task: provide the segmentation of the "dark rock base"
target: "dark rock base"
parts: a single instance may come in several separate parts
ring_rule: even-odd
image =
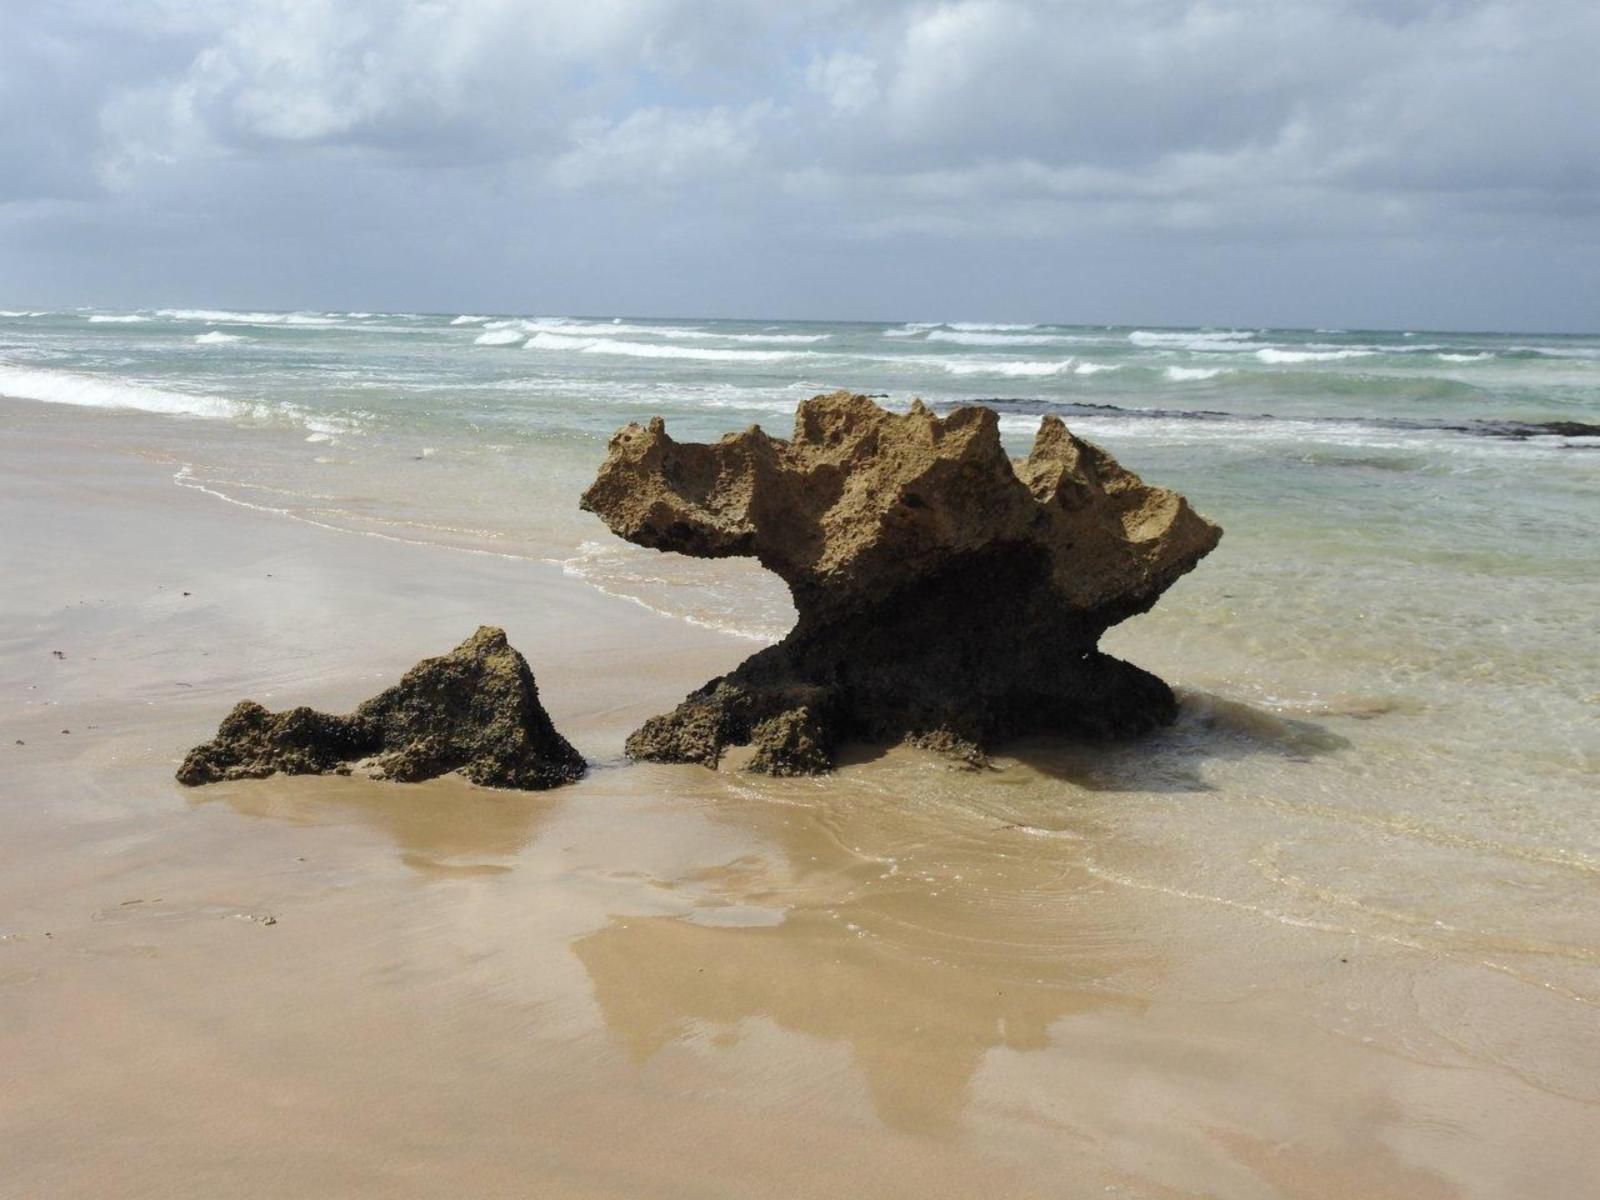
[[[534,678],[524,658],[510,647],[502,630],[485,626],[449,654],[420,662],[395,686],[346,715],[325,714],[303,706],[276,714],[251,701],[240,702],[223,721],[215,739],[190,751],[176,775],[186,786],[287,774],[349,773],[356,768],[373,777],[412,783],[456,771],[479,785],[530,790],[547,789],[579,778],[587,766],[576,750],[558,733],[540,704]]]
[[[832,768],[837,747],[848,741],[888,744],[909,741],[976,766],[989,748],[1005,740],[1039,733],[1102,741],[1137,736],[1171,722],[1177,715],[1176,697],[1162,679],[1096,649],[1097,631],[1062,619],[1058,602],[1042,582],[1015,564],[989,556],[930,586],[924,585],[843,619],[801,623],[786,639],[692,693],[672,712],[653,718],[627,740],[627,754],[636,759],[716,765],[727,746],[754,745],[750,769],[779,776],[821,773]]]

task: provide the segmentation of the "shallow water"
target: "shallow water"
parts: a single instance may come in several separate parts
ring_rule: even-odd
[[[1600,550],[1600,439],[1539,433],[1537,422],[1600,423],[1600,338],[1493,334],[794,323],[166,310],[11,314],[0,317],[0,393],[65,403],[172,413],[175,483],[341,530],[558,562],[576,579],[658,610],[759,641],[780,636],[793,615],[780,585],[749,563],[686,561],[626,547],[575,506],[615,427],[661,413],[678,438],[710,438],[760,421],[782,434],[798,399],[840,386],[946,406],[979,398],[998,406],[1010,449],[1023,454],[1041,413],[1055,412],[1150,480],[1178,488],[1228,532],[1220,548],[1151,612],[1110,633],[1106,646],[1166,676],[1184,692],[1184,719],[1154,740],[1106,754],[1047,747],[1019,750],[1006,787],[973,790],[957,775],[906,782],[928,807],[884,803],[901,837],[970,820],[1029,846],[1073,836],[1086,878],[1422,950],[1516,982],[1590,1020],[1599,1001],[1600,795]],[[858,788],[841,820],[864,820]],[[1093,821],[1072,825],[1092,799]]]

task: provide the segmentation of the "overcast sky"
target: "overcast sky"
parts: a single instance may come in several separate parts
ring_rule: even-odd
[[[1595,0],[958,0],[954,3],[775,0],[0,0],[0,305],[205,305],[602,314],[1600,330],[1600,3]]]

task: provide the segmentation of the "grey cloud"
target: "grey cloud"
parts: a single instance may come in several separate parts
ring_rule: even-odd
[[[1589,63],[1600,40],[1600,8],[1573,0],[1356,0],[1292,3],[1263,0],[972,0],[752,5],[729,0],[601,0],[583,5],[497,0],[87,0],[47,5],[0,0],[11,35],[0,44],[0,244],[19,300],[186,300],[428,307],[451,303],[619,311],[664,305],[769,315],[848,302],[854,315],[980,314],[1150,320],[1287,320],[1290,306],[1313,322],[1508,323],[1512,297],[1534,297],[1521,322],[1600,325],[1600,302],[1570,268],[1595,261],[1600,204],[1600,76]],[[1409,274],[1393,283],[1345,267],[1404,250]],[[843,298],[821,273],[870,267],[885,277]]]

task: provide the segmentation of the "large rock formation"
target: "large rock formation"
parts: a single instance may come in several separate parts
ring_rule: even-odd
[[[1106,628],[1151,607],[1162,592],[1216,545],[1222,531],[1196,514],[1179,494],[1145,484],[1053,416],[1044,418],[1029,458],[1013,463],[1002,450],[995,411],[967,406],[940,418],[917,402],[905,416],[888,412],[864,396],[840,392],[801,403],[791,440],[774,439],[756,427],[709,445],[673,442],[659,419],[621,429],[582,504],[631,543],[703,557],[752,556],[789,583],[799,621],[788,637],[690,695],[674,712],[654,718],[628,739],[633,757],[716,765],[726,745],[755,744],[751,768],[779,775],[826,771],[841,740],[891,741],[906,738],[980,761],[983,748],[1004,737],[1049,731],[1104,738],[1143,732],[1175,716],[1175,698],[1162,680],[1095,648]]]
[[[523,657],[508,644],[504,630],[485,626],[447,655],[423,660],[405,674],[398,685],[365,702],[350,715],[332,715],[301,707],[274,714],[253,701],[240,702],[223,721],[215,739],[190,751],[176,775],[186,785],[286,774],[347,773],[354,768],[374,777],[412,782],[455,771],[484,786],[539,790],[575,780],[585,771],[584,759],[556,730],[541,705],[532,673]]]

